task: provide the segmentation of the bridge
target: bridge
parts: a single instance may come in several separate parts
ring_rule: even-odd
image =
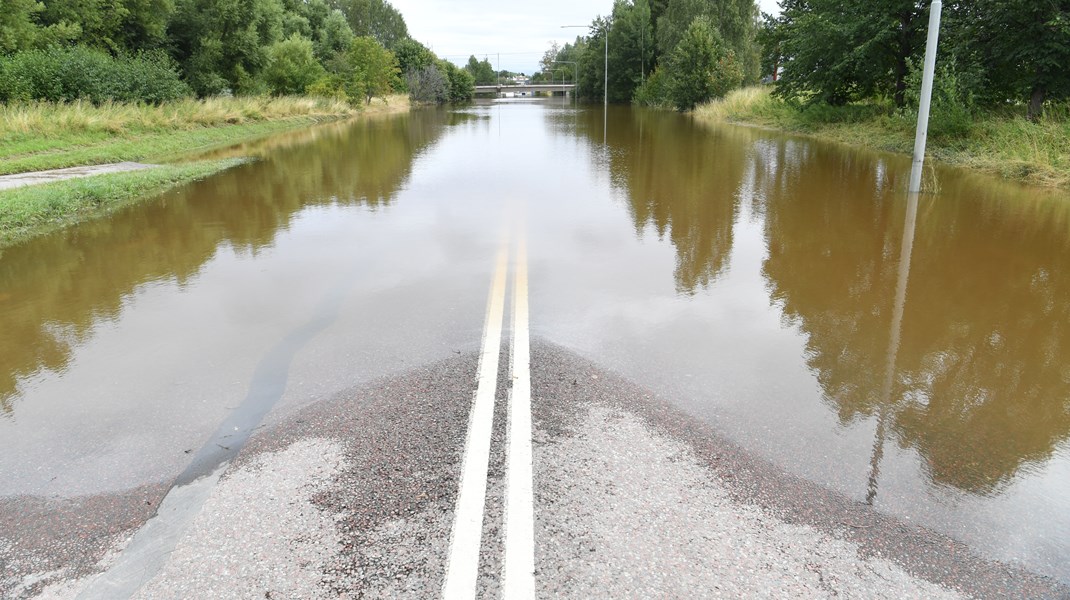
[[[475,94],[489,94],[493,93],[502,96],[511,93],[518,96],[529,96],[538,93],[548,93],[553,94],[559,92],[569,95],[576,86],[573,84],[528,84],[524,85],[479,85],[475,86]]]

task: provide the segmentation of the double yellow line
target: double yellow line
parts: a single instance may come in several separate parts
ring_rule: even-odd
[[[509,265],[509,238],[505,237],[498,252],[495,270],[490,289],[478,370],[477,388],[470,416],[443,592],[447,600],[475,598],[478,574],[495,400]],[[511,384],[508,396],[508,427],[503,548],[502,594],[506,598],[534,598],[534,524],[532,478],[532,443],[528,282],[526,241],[522,235],[517,239],[513,280],[512,337],[510,366]]]

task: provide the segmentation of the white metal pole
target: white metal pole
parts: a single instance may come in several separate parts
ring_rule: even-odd
[[[608,114],[608,47],[609,25],[607,21],[607,24],[605,34],[605,58],[604,81],[604,106],[603,141],[604,146],[607,142]]]
[[[908,192],[920,192],[931,100],[942,7],[942,0],[934,0],[931,6],[922,85],[912,167]]]
[[[604,109],[608,110],[608,42],[609,28],[607,23],[605,46],[605,69],[604,76],[605,74],[604,85]]]

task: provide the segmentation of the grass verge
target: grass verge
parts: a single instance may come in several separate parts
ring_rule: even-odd
[[[76,222],[104,215],[141,198],[158,194],[175,186],[206,177],[241,163],[245,160],[232,158],[162,166],[152,169],[100,175],[0,191],[0,248],[12,245],[31,237],[59,229]]]
[[[307,97],[190,99],[156,106],[127,104],[49,103],[0,104],[0,175],[124,161],[168,163],[152,169],[96,176],[0,191],[0,247],[9,246],[36,235],[105,214],[129,202],[156,195],[180,184],[205,177],[242,162],[238,159],[190,161],[190,157],[273,134],[318,123],[364,115],[408,111],[408,97],[395,95],[387,100],[357,107],[343,101]]]
[[[68,167],[125,161],[152,162],[174,160],[184,155],[318,122],[371,113],[395,112],[409,109],[407,97],[397,96],[358,108],[339,100],[299,97],[216,98],[204,100],[186,100],[159,105],[107,104],[97,106],[81,102],[65,104],[45,103],[0,104],[0,175]]]
[[[1053,110],[1036,124],[1018,116],[991,112],[975,114],[967,127],[945,135],[931,128],[927,149],[929,155],[942,162],[1050,188],[1070,189],[1070,120],[1064,111]],[[772,96],[768,87],[751,87],[733,91],[724,98],[697,107],[693,114],[698,121],[743,123],[810,135],[817,138],[906,154],[913,153],[915,116],[898,113],[886,104],[876,103],[851,105],[842,107],[808,106],[786,102]]]

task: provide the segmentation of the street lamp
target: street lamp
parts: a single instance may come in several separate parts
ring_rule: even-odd
[[[574,67],[573,96],[576,96],[576,92],[575,88],[578,83],[578,62],[574,61],[560,61],[556,60],[552,63],[572,64]]]
[[[610,28],[608,19],[606,20],[605,41],[605,66],[604,73],[605,77],[604,82],[604,109],[608,112],[608,42],[609,28]],[[561,26],[561,28],[582,28],[589,29],[589,26],[567,25],[569,26]]]

